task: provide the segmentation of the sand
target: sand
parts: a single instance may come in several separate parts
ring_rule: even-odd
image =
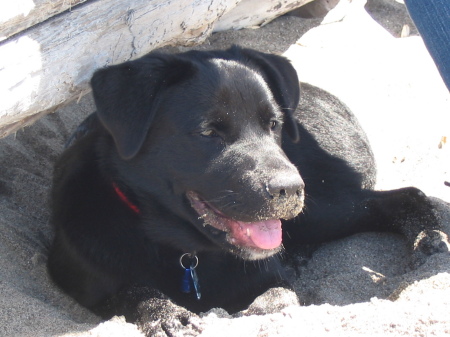
[[[213,35],[200,49],[221,48],[236,43],[264,51],[283,53],[292,59],[301,80],[321,87],[336,95],[352,108],[369,136],[378,164],[378,189],[387,189],[415,185],[436,198],[435,202],[441,211],[442,223],[450,230],[450,194],[450,188],[443,183],[450,180],[450,145],[443,140],[450,137],[450,96],[419,36],[399,38],[402,26],[410,23],[403,5],[391,0],[370,1],[367,7],[382,26],[365,12],[362,1],[354,1],[349,6],[345,0],[324,19],[305,20],[295,17],[282,17],[260,29],[228,32]],[[450,256],[448,252],[432,255],[419,265],[413,263],[409,248],[401,237],[392,234],[362,233],[345,239],[322,245],[309,257],[298,257],[290,270],[296,293],[282,289],[274,289],[258,298],[249,310],[232,316],[219,308],[189,319],[182,324],[174,317],[168,317],[163,324],[156,324],[155,333],[162,336],[371,336],[442,336],[450,334]],[[2,168],[0,172],[0,336],[142,336],[136,325],[127,323],[120,316],[103,322],[57,289],[49,279],[45,268],[46,258],[52,235],[49,223],[48,193],[51,184],[52,166],[69,134],[84,117],[95,110],[91,95],[87,96],[40,120],[32,126],[0,141]]]

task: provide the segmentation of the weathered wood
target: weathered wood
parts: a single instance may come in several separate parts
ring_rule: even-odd
[[[104,0],[93,2],[48,20],[13,39],[9,39],[0,44],[0,102],[1,106],[0,119],[0,133],[4,135],[21,126],[29,116],[42,111],[54,110],[62,104],[78,97],[89,90],[88,82],[94,70],[103,66],[122,62],[135,58],[157,47],[170,43],[188,44],[199,43],[211,32],[213,22],[224,12],[236,5],[237,0],[152,0],[131,0],[125,1]]]
[[[89,91],[89,79],[95,69],[133,59],[163,45],[189,45],[201,43],[213,30],[215,22],[238,4],[241,0],[129,0],[125,1],[109,0],[91,1],[48,19],[37,25],[0,43],[0,137],[4,136],[34,120],[39,116],[52,111]],[[284,0],[273,5],[274,0],[244,0],[242,5],[245,11],[260,14],[251,16],[259,21],[247,20],[243,25],[237,26],[234,21],[244,19],[234,13],[216,25],[216,29],[221,30],[249,25],[258,25],[310,0]],[[238,10],[238,15],[242,15],[242,10]]]
[[[282,1],[242,0],[236,7],[222,16],[215,25],[214,31],[222,31],[232,29],[251,28],[249,27],[258,28],[268,23],[277,17],[297,8],[313,0],[286,0]]]
[[[3,0],[0,4],[0,41],[5,39],[26,29],[44,21],[51,17],[71,9],[77,5],[88,0],[11,0],[13,1]]]

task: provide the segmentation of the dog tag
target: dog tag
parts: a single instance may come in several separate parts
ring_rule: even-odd
[[[192,293],[192,285],[193,285],[195,292],[197,300],[201,300],[201,294],[198,276],[195,270],[198,264],[198,259],[195,254],[185,253],[180,258],[180,264],[184,270],[184,274],[182,280],[181,289],[183,293]],[[183,257],[190,257],[191,259],[190,267],[186,268],[183,263]]]
[[[192,282],[194,286],[195,291],[197,300],[200,300],[201,298],[201,293],[200,286],[197,273],[196,272],[194,267],[193,269],[191,265],[190,271]]]
[[[190,293],[191,291],[191,278],[192,280],[191,270],[190,268],[186,268],[182,280],[182,292],[185,293]]]

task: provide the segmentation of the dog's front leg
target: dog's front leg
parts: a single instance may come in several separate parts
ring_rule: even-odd
[[[366,201],[366,205],[370,211],[368,225],[374,229],[396,232],[405,236],[409,244],[414,250],[415,263],[421,263],[424,257],[437,253],[450,252],[450,246],[448,234],[450,234],[450,219],[445,219],[444,213],[450,211],[450,204],[438,199],[434,199],[426,196],[423,192],[416,188],[410,187],[396,190],[373,192],[373,196]]]
[[[156,297],[150,298],[140,303],[137,308],[138,317],[137,324],[146,336],[170,336],[181,335],[185,336],[190,335],[197,335],[201,329],[199,317],[195,314],[184,308],[175,304],[171,300],[164,296],[166,298]]]
[[[105,318],[109,318],[114,315],[125,316],[127,322],[136,323],[146,336],[170,336],[186,332],[194,332],[198,333],[198,325],[196,322],[197,315],[182,307],[177,305],[169,298],[159,291],[153,288],[142,286],[134,286],[121,290],[112,297],[92,309],[97,314]]]
[[[305,210],[301,217],[286,224],[286,248],[293,247],[299,243],[318,243],[333,240],[360,232],[377,231],[385,231],[399,233],[405,236],[410,246],[414,248],[415,256],[420,259],[430,254],[449,251],[450,247],[447,236],[450,231],[450,219],[446,219],[441,215],[450,211],[450,204],[440,200],[428,197],[421,191],[415,188],[411,187],[388,191],[377,191],[369,190],[342,192],[334,198],[315,198],[311,196],[312,201],[306,204]]]

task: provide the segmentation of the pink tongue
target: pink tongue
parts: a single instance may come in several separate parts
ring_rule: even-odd
[[[231,229],[231,235],[235,240],[237,245],[256,247],[262,249],[273,249],[279,247],[282,241],[281,220],[268,220],[259,222],[249,223],[237,221],[233,221],[229,224]]]

